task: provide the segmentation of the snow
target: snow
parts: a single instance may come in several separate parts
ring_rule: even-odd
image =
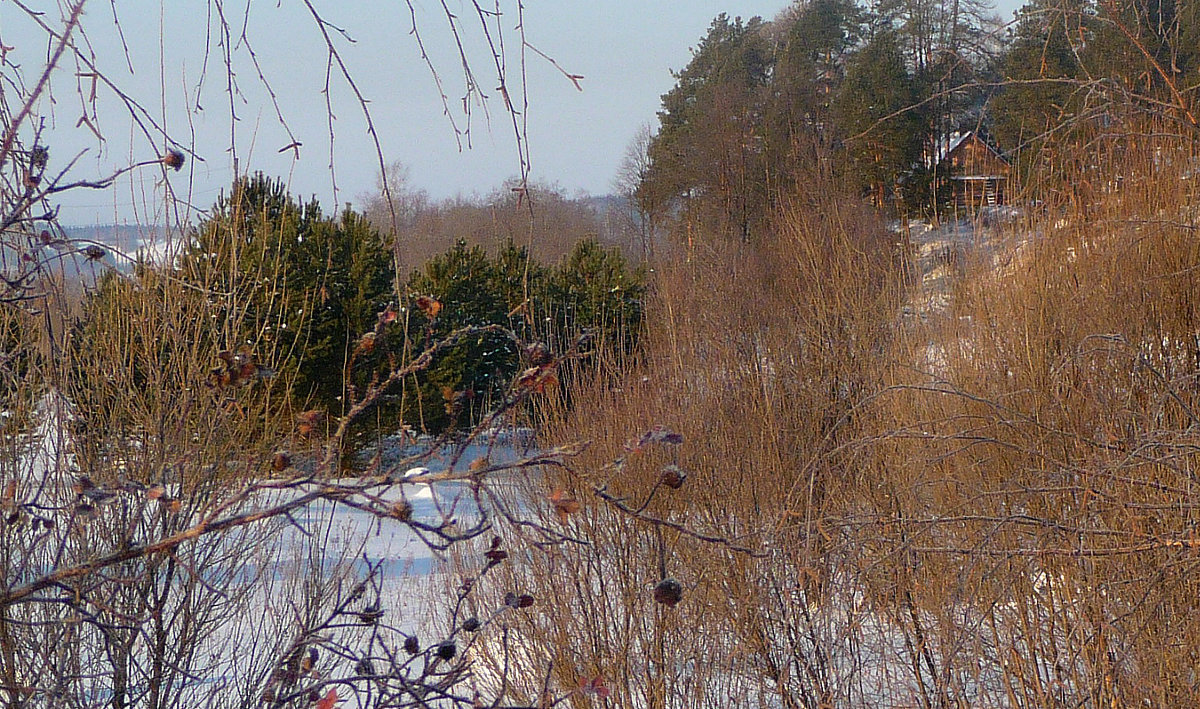
[[[33,420],[37,425],[23,443],[21,453],[15,461],[15,476],[21,486],[17,493],[19,498],[35,503],[53,503],[62,492],[69,489],[72,478],[77,471],[72,442],[69,431],[75,417],[73,405],[59,391],[51,390],[39,398],[33,409]]]
[[[255,705],[275,658],[290,647],[315,614],[374,572],[367,596],[385,610],[385,620],[378,625],[359,624],[353,615],[324,631],[331,641],[351,646],[368,642],[373,633],[386,632],[397,638],[410,633],[421,635],[423,648],[435,639],[433,597],[445,591],[439,568],[443,558],[411,526],[335,500],[321,499],[291,514],[183,544],[172,557],[193,570],[173,583],[187,585],[192,578],[202,578],[202,587],[179,593],[171,603],[195,606],[190,613],[213,614],[201,637],[191,636],[197,650],[186,673],[172,673],[177,705]],[[82,524],[75,509],[81,476],[72,441],[74,410],[67,398],[53,390],[38,398],[23,434],[16,434],[16,454],[7,461],[20,483],[15,497],[23,506],[59,520],[52,530],[30,536],[28,522],[9,541],[24,563],[10,560],[9,576],[20,583],[12,562],[36,576],[53,561],[46,554],[60,548],[68,551],[61,563],[69,565],[104,551],[110,524],[126,515],[158,515],[159,503],[125,491],[101,507],[95,520]],[[373,492],[381,504],[407,500],[413,521],[436,527],[452,518],[460,528],[469,526],[479,515],[470,484],[454,481],[423,483],[401,479]],[[56,614],[55,633],[74,632],[71,648],[92,671],[70,678],[62,690],[82,705],[104,705],[114,695],[103,635],[87,623],[72,632],[69,607],[34,603],[19,612]],[[525,452],[500,441],[518,440],[522,436],[495,431],[482,440],[436,452],[420,465],[405,471],[408,478],[462,469],[483,456],[493,462],[517,460]],[[259,490],[246,504],[222,514],[268,508],[302,493],[297,488]],[[414,444],[392,441],[385,455],[407,456],[430,452]],[[131,678],[133,696],[147,689],[144,674]],[[148,638],[134,652],[149,653]],[[340,705],[345,709],[358,705],[353,698]],[[350,670],[329,664],[330,673]],[[337,483],[350,484],[364,480],[340,479]]]
[[[971,131],[962,132],[956,131],[940,138],[936,147],[934,155],[926,157],[926,168],[932,168],[939,164],[973,134]]]

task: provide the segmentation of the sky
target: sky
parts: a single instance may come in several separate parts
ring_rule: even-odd
[[[50,148],[52,173],[75,159],[70,178],[95,180],[133,162],[155,158],[171,140],[189,154],[183,171],[165,173],[171,192],[194,209],[166,212],[164,171],[156,165],[129,173],[111,189],[73,191],[56,200],[63,224],[159,223],[195,219],[197,211],[208,208],[237,173],[260,171],[283,180],[294,195],[317,198],[328,212],[345,203],[359,204],[376,189],[380,161],[405,165],[410,187],[425,190],[432,199],[486,195],[522,171],[513,121],[506,111],[491,47],[504,57],[507,93],[521,114],[533,181],[552,184],[567,193],[608,194],[628,146],[642,128],[655,122],[661,96],[675,83],[670,71],[681,69],[716,14],[770,19],[792,3],[785,0],[526,0],[520,29],[515,0],[487,0],[480,4],[503,13],[485,36],[473,2],[445,0],[456,21],[457,41],[438,0],[348,0],[313,3],[325,24],[317,24],[303,0],[124,0],[118,3],[89,0],[77,38],[114,87],[99,82],[93,95],[89,67],[66,61],[55,73],[36,109],[48,118],[41,141]],[[50,48],[45,33],[8,2],[0,2],[0,39],[27,86],[35,84]],[[481,92],[467,103],[460,43]],[[357,88],[349,87],[336,60],[330,65],[323,26]],[[62,15],[60,3],[29,1],[52,23]],[[147,110],[141,121],[133,121],[114,88]],[[359,94],[367,104],[379,146],[370,137]],[[225,47],[234,78],[227,82]],[[1014,1],[997,11],[1010,17]],[[522,60],[521,30],[529,46]],[[423,44],[433,69],[421,58]]]

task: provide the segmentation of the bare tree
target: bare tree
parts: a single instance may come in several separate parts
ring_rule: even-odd
[[[655,203],[654,196],[650,191],[640,189],[647,178],[651,166],[649,148],[654,135],[653,126],[645,123],[628,145],[614,182],[617,194],[624,200],[622,207],[623,226],[638,243],[630,245],[631,251],[640,252],[644,261],[652,257],[660,206]]]

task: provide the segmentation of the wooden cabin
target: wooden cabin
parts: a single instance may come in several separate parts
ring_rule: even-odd
[[[975,211],[983,207],[1005,204],[1008,198],[1011,164],[998,151],[983,140],[973,130],[961,133],[952,133],[941,141],[938,147],[936,160],[931,161],[936,177],[940,179],[948,177],[953,189],[953,201],[958,208]]]

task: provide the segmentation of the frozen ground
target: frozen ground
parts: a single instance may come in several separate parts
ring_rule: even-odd
[[[194,542],[197,549],[209,549],[193,558],[191,543],[178,550],[179,559],[195,559],[194,569],[206,584],[208,610],[220,617],[199,640],[188,676],[180,680],[180,706],[256,706],[272,660],[293,645],[319,613],[315,599],[342,599],[374,569],[375,575],[362,601],[353,606],[355,613],[368,603],[375,603],[386,613],[378,624],[360,624],[353,613],[317,635],[345,647],[371,642],[372,635],[386,630],[395,643],[410,634],[420,636],[422,649],[437,641],[431,598],[447,590],[438,568],[439,556],[411,527],[341,502],[322,499],[281,519]],[[34,423],[16,447],[20,455],[8,461],[20,482],[19,499],[49,509],[71,509],[80,477],[70,440],[71,404],[63,397],[50,392],[39,401],[32,415]],[[429,485],[401,482],[375,492],[383,505],[405,498],[411,506],[411,520],[435,526],[452,518],[465,528],[479,515],[468,484],[449,480]],[[522,458],[533,439],[529,431],[495,432],[467,446],[450,447],[422,459],[422,474],[462,469],[485,456],[493,465]],[[99,635],[83,633],[75,644],[84,664],[97,669],[69,691],[85,705],[104,705],[112,695]],[[405,441],[398,437],[383,442],[384,460],[401,460],[418,454],[430,443]],[[243,509],[263,509],[300,493],[294,489],[260,491]],[[122,509],[153,509],[126,506],[120,498],[100,505],[102,518],[76,530],[104,530],[104,516]],[[418,667],[432,657],[421,653],[412,659]],[[329,670],[339,676],[349,668],[331,664]],[[69,540],[71,524],[55,525]],[[146,682],[134,680],[131,692],[142,691]],[[340,705],[345,708],[359,705],[351,700]],[[494,484],[507,484],[500,476]]]

